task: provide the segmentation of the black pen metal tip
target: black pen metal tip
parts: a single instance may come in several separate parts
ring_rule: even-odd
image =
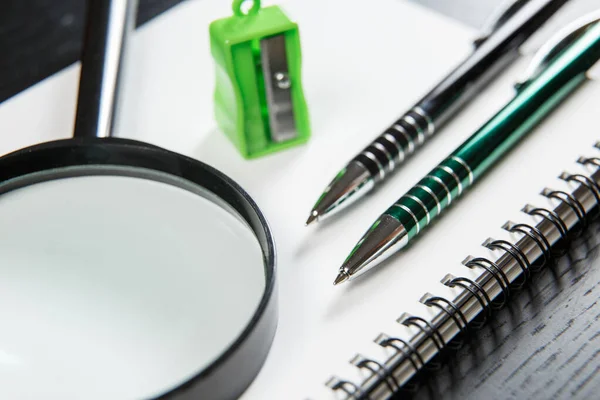
[[[313,210],[307,220],[305,224],[307,226],[311,224],[313,222],[317,220],[319,215],[317,211],[315,210]]]
[[[345,272],[344,271],[340,271],[333,283],[334,285],[338,285],[348,280],[349,279],[349,275]]]
[[[352,161],[338,174],[321,195],[313,207],[310,215],[306,223],[306,226],[316,220],[322,220],[334,212],[344,208],[349,205],[372,189],[374,186],[374,181],[368,169],[363,165],[356,161]]]

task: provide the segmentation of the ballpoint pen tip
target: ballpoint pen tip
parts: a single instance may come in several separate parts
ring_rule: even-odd
[[[307,227],[309,225],[313,222],[317,220],[318,216],[318,212],[315,210],[313,210],[305,223]]]
[[[349,275],[343,271],[339,273],[334,281],[333,285],[338,285],[348,280],[349,279]]]

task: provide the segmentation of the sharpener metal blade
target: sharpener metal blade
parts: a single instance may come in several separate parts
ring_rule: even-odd
[[[275,142],[283,142],[297,138],[297,133],[294,112],[291,95],[291,83],[289,75],[288,64],[287,60],[285,36],[282,34],[262,39],[260,43],[262,68],[265,85],[266,97],[270,128],[270,138]]]

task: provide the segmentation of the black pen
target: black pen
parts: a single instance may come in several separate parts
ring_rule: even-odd
[[[485,86],[513,61],[519,57],[519,48],[527,40],[569,0],[517,0],[506,9],[486,34],[475,41],[475,49],[471,55],[418,102],[414,107],[395,122],[341,170],[319,198],[312,210],[306,224],[323,219],[357,200],[383,181],[408,156],[412,154],[430,137],[455,115],[467,103],[477,96]]]

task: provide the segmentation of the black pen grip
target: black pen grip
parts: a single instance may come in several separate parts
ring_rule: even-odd
[[[414,108],[404,115],[390,126],[376,139],[359,154],[353,159],[364,165],[377,182],[384,179],[386,175],[390,173],[419,147],[434,133],[435,128],[431,119],[422,109]]]

